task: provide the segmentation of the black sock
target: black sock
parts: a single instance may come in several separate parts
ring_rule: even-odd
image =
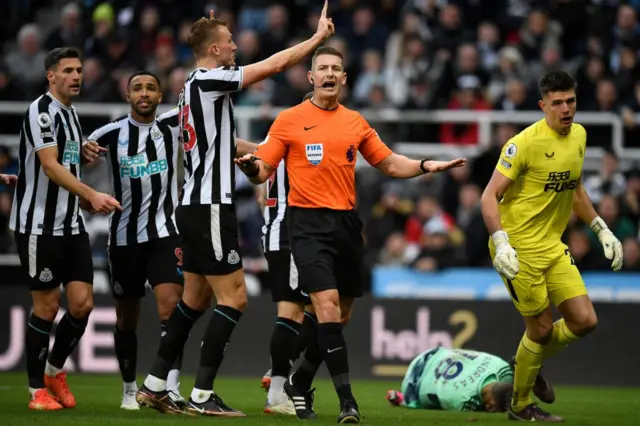
[[[213,312],[202,342],[200,362],[194,387],[201,390],[211,390],[231,335],[242,314],[242,312],[230,307],[222,305],[217,305]]]
[[[189,307],[181,300],[176,307],[170,318],[167,321],[164,335],[161,336],[160,344],[157,356],[151,370],[150,375],[163,380],[166,380],[168,373],[178,358],[182,353],[190,332],[194,324],[200,317],[204,313],[195,310]]]
[[[26,347],[27,367],[29,387],[35,389],[45,388],[44,381],[44,374],[50,339],[50,332],[54,323],[45,320],[36,316],[32,313],[28,321],[28,325],[26,333]]]
[[[174,362],[171,368],[171,370],[181,370],[182,366],[183,353],[184,349],[182,350]],[[168,320],[161,320],[161,337],[164,332],[166,332],[166,325]]]
[[[328,369],[341,403],[347,400],[354,400],[351,390],[346,342],[343,335],[341,323],[322,323],[318,325],[318,339],[320,350]]]
[[[49,357],[49,362],[54,368],[62,369],[68,357],[75,348],[80,339],[84,333],[88,322],[88,315],[84,318],[79,319],[74,317],[68,311],[63,317],[57,327],[55,335],[55,341]]]
[[[310,338],[317,339],[317,319],[315,315],[305,311],[304,315],[304,319],[302,325],[300,329],[300,335],[298,339],[298,343],[295,352],[294,361],[298,359],[303,353],[309,344]]]
[[[125,331],[119,330],[116,325],[114,328],[114,342],[115,350],[123,382],[128,383],[133,383],[136,379],[137,357],[137,339],[136,330]]]
[[[296,352],[299,338],[301,325],[295,321],[286,318],[278,317],[274,327],[270,344],[270,350],[272,369],[272,376],[287,377],[291,367],[291,363],[297,356]]]
[[[297,364],[293,381],[296,387],[305,390],[310,389],[318,370],[323,361],[323,357],[318,342],[318,334],[317,319],[315,316],[311,316],[310,320],[315,320],[314,326],[308,323],[306,339],[307,339],[308,344],[300,360]],[[305,317],[312,314],[305,313]]]

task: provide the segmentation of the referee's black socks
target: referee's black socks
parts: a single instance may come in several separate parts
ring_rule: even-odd
[[[237,323],[242,315],[242,312],[228,306],[218,305],[215,308],[210,321],[205,332],[201,348],[200,366],[199,366],[194,387],[199,390],[210,391],[213,389],[213,383],[224,356],[225,351],[231,335]]]
[[[88,321],[89,316],[82,318],[76,318],[68,311],[60,321],[56,329],[55,337],[55,341],[50,354],[48,363],[56,369],[61,370],[63,367],[68,357],[75,348],[80,339],[84,334]],[[46,372],[50,375],[53,372]]]
[[[197,311],[189,307],[181,300],[177,305],[174,311],[166,324],[166,327],[161,336],[158,354],[151,370],[150,375],[162,380],[166,380],[169,372],[176,361],[181,355],[194,323],[199,319],[203,312]]]
[[[355,401],[351,389],[349,373],[348,357],[346,343],[342,331],[342,323],[322,323],[318,325],[318,340],[320,351],[329,371],[341,404],[348,400]]]
[[[323,357],[318,344],[318,336],[317,317],[305,311],[305,317],[303,323],[300,344],[305,346],[301,349],[304,350],[300,360],[296,364],[295,373],[292,380],[296,387],[303,390],[310,389],[316,374],[323,361]]]

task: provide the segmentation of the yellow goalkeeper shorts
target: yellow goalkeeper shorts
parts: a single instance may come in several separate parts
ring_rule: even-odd
[[[569,299],[579,296],[588,294],[584,282],[566,245],[562,244],[542,253],[518,253],[519,264],[520,268],[519,272],[513,280],[502,278],[516,308],[523,316],[534,316],[544,311],[549,305],[549,300],[556,306]],[[495,248],[490,244],[491,259],[495,258]]]

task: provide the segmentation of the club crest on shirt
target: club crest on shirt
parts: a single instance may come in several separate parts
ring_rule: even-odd
[[[313,165],[318,165],[322,161],[323,157],[323,144],[320,143],[316,144],[306,144],[305,147],[306,156],[309,162]]]
[[[152,127],[150,133],[152,140],[158,140],[162,138],[163,136],[162,132],[157,128],[156,127]]]
[[[357,151],[354,145],[350,145],[350,146],[346,153],[347,161],[351,163],[352,162],[355,160]]]

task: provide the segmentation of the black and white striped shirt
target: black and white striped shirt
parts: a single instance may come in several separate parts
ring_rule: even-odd
[[[243,77],[243,67],[222,67],[214,69],[197,68],[188,77],[180,97],[178,107],[180,111],[179,119],[180,135],[184,150],[185,181],[180,201],[180,205],[203,204],[232,204],[235,199],[235,170],[234,159],[236,155],[236,128],[232,101],[229,93],[241,90]]]
[[[119,119],[96,130],[89,136],[88,140],[97,142],[100,146],[107,148],[112,170],[115,197],[121,204],[123,211],[115,211],[111,218],[110,233],[111,244],[121,246],[139,243],[178,234],[175,222],[175,208],[178,202],[177,172],[175,167],[178,160],[178,110],[174,109],[161,115],[152,123],[144,124],[134,121],[130,115]]]
[[[79,198],[49,179],[42,169],[37,151],[49,147],[57,146],[59,163],[80,180],[82,132],[77,114],[74,107],[68,107],[62,104],[48,92],[31,103],[25,115],[20,135],[19,156],[19,173],[14,196],[9,228],[23,234],[65,236],[85,232],[84,220],[79,207]]]
[[[282,160],[267,182],[265,202],[265,207],[263,212],[264,220],[264,224],[262,228],[263,240],[263,248],[265,252],[270,251],[278,251],[284,249],[289,249],[289,240],[286,220],[287,204],[287,199],[289,191],[289,181],[284,159]]]

